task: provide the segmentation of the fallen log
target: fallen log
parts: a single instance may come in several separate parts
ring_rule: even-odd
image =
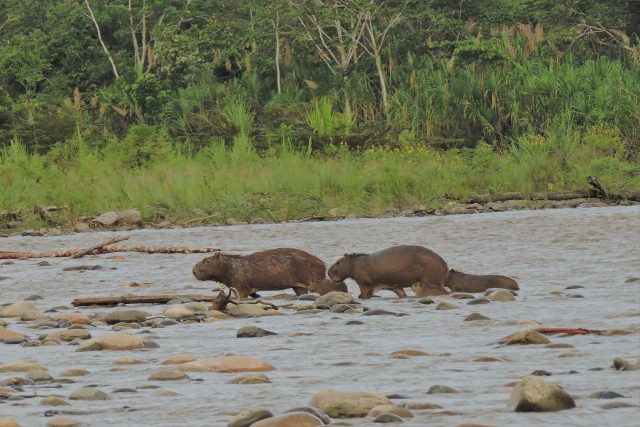
[[[485,203],[506,201],[513,200],[553,200],[555,201],[570,200],[582,198],[597,198],[597,192],[592,190],[588,190],[584,191],[580,191],[557,193],[534,193],[528,194],[516,192],[499,193],[482,195],[475,195],[469,196],[466,200],[467,203]]]
[[[121,241],[128,240],[131,236],[119,236],[121,237],[116,237],[92,246],[70,256],[70,258],[75,259],[79,258],[93,251],[104,247]]]
[[[217,301],[218,296],[188,295],[181,295],[166,294],[162,295],[128,295],[113,297],[99,297],[75,299],[71,302],[74,307],[97,305],[105,305],[110,306],[120,304],[165,304],[172,300],[184,298],[199,302],[212,302]]]
[[[552,327],[541,327],[533,329],[537,332],[544,334],[556,334],[560,333],[572,335],[584,335],[592,333],[590,330],[582,328],[574,328]]]
[[[139,252],[152,254],[157,253],[180,253],[184,254],[197,253],[204,253],[219,252],[221,249],[213,248],[202,248],[182,247],[160,246],[128,245],[116,245],[108,247],[102,247],[94,250],[87,254],[95,255],[119,252]],[[71,249],[56,251],[31,253],[27,252],[12,252],[6,251],[0,252],[0,259],[21,259],[44,258],[70,257],[86,249]]]

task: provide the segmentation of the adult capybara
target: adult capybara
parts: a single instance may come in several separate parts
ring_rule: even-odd
[[[252,253],[246,256],[217,253],[198,262],[193,268],[193,274],[199,280],[214,280],[237,290],[241,299],[262,290],[280,290],[291,288],[295,291],[296,295],[306,294],[309,285],[322,281],[325,277],[326,266],[324,262],[318,258],[304,251],[291,248],[279,248]]]
[[[346,254],[330,267],[328,274],[331,281],[338,282],[347,278],[353,278],[357,283],[361,292],[360,298],[368,299],[379,289],[389,289],[401,297],[407,296],[402,288],[409,286],[413,283],[420,283],[428,288],[439,289],[446,293],[444,285],[448,269],[445,261],[436,253],[422,246],[399,245],[371,254]]]
[[[344,281],[341,281],[335,284],[331,279],[325,278],[320,282],[311,284],[308,288],[309,292],[317,293],[321,295],[324,295],[330,292],[336,291],[339,292],[348,292],[348,288]]]
[[[491,288],[502,288],[512,290],[518,290],[519,287],[516,281],[512,278],[500,275],[477,275],[467,274],[451,269],[448,274],[444,285],[448,287],[453,291],[458,292],[479,293]]]

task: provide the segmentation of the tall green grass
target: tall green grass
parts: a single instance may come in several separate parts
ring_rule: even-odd
[[[436,150],[420,144],[410,143],[398,148],[380,147],[357,151],[344,150],[333,156],[321,155],[310,156],[302,150],[274,150],[262,155],[253,150],[250,137],[240,132],[229,147],[223,140],[213,140],[194,155],[165,140],[165,149],[156,151],[154,156],[138,158],[136,165],[131,165],[131,153],[116,148],[124,141],[114,140],[101,148],[91,148],[79,137],[65,143],[73,146],[73,156],[62,156],[59,151],[44,155],[30,155],[19,141],[14,141],[0,152],[0,210],[24,209],[34,205],[69,205],[68,220],[75,216],[97,214],[112,209],[141,208],[146,219],[186,220],[211,215],[211,221],[222,221],[229,218],[247,221],[258,218],[274,221],[323,215],[336,206],[347,214],[362,216],[380,215],[413,207],[438,204],[445,195],[460,197],[474,193],[509,191],[558,191],[585,188],[586,176],[595,175],[609,188],[618,191],[640,190],[640,167],[630,160],[621,132],[615,128],[595,126],[582,133],[566,126],[569,117],[559,116],[553,132],[546,135],[525,134],[514,141],[509,150],[502,152],[483,142],[473,149]]]

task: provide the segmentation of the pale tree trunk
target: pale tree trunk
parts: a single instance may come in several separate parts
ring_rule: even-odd
[[[276,44],[275,49],[275,63],[276,71],[277,89],[277,93],[281,95],[281,81],[280,58],[280,47],[279,24],[279,14],[280,13],[276,12],[276,18],[275,22],[272,21],[275,31],[275,40]]]
[[[94,15],[88,0],[85,0],[85,3],[89,12],[89,16],[93,23],[95,27],[98,39],[111,65],[114,74],[116,78],[119,78],[119,74],[116,65],[110,52],[102,38],[101,31],[98,23]]]

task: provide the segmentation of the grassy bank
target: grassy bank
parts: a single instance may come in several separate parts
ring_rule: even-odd
[[[195,153],[188,153],[169,142],[159,143],[147,157],[121,141],[115,141],[99,148],[93,148],[79,136],[45,155],[28,154],[23,145],[15,141],[0,153],[0,211],[27,210],[32,206],[65,205],[70,207],[58,217],[64,227],[72,225],[74,218],[85,215],[96,215],[106,211],[139,208],[147,221],[176,220],[186,221],[206,216],[209,223],[225,221],[230,218],[240,221],[256,220],[278,221],[326,214],[336,207],[343,215],[374,216],[397,212],[417,206],[433,207],[442,204],[445,195],[461,198],[469,194],[510,191],[530,192],[584,189],[587,175],[597,176],[606,187],[618,193],[640,190],[640,166],[631,161],[619,132],[615,128],[591,127],[585,131],[560,137],[524,135],[501,153],[483,142],[473,149],[437,150],[424,145],[408,143],[359,151],[348,150],[344,145],[332,146],[324,153],[295,150],[286,144],[276,145],[260,155],[255,152],[248,138],[240,134],[231,146],[213,143]]]

